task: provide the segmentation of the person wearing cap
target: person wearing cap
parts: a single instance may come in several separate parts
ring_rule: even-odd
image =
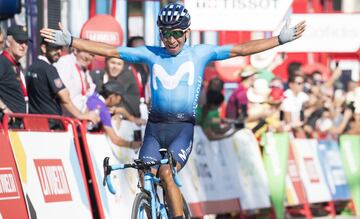
[[[255,78],[255,74],[257,73],[255,68],[249,65],[242,71],[236,72],[237,75],[240,76],[241,80],[238,86],[232,93],[228,101],[226,108],[226,117],[229,118],[234,119],[238,119],[243,121],[245,120],[247,116],[248,104],[247,92],[250,87],[254,84]]]
[[[27,28],[25,26],[13,25],[7,29],[7,37],[5,41],[5,49],[0,56],[0,109],[5,113],[27,113],[27,93],[25,81],[25,78],[22,72],[19,60],[27,54],[28,48],[28,43],[30,40],[28,36]]]
[[[157,24],[161,40],[164,46],[120,47],[98,42],[73,37],[69,32],[60,25],[60,30],[45,28],[40,31],[42,36],[46,37],[48,41],[63,45],[75,47],[98,55],[116,57],[131,63],[145,63],[149,68],[151,92],[151,108],[144,138],[144,142],[139,154],[139,158],[146,162],[160,160],[162,156],[158,149],[163,147],[172,152],[177,163],[176,167],[179,172],[185,165],[191,153],[192,147],[196,109],[197,107],[205,68],[207,64],[213,61],[222,60],[238,56],[247,56],[273,48],[299,38],[305,30],[305,22],[300,22],[294,27],[284,26],[279,35],[265,39],[253,40],[241,44],[220,46],[202,44],[194,46],[189,46],[185,43],[190,37],[191,15],[182,3],[177,2],[165,5],[158,14]],[[172,218],[176,219],[183,218],[183,205],[180,191],[174,182],[169,165],[162,165],[159,170],[159,175],[164,185],[172,214]],[[152,173],[157,174],[158,169],[154,168]]]
[[[70,98],[69,92],[62,81],[56,69],[52,64],[56,62],[61,57],[62,47],[42,40],[41,45],[40,43],[41,54],[28,69],[25,76],[29,99],[29,112],[33,114],[39,114],[62,115],[62,106],[74,117],[81,120],[90,120],[93,122],[98,122],[98,116],[93,113],[82,113],[75,107]],[[56,126],[55,122],[50,122],[50,128]]]
[[[116,134],[113,128],[111,121],[111,115],[108,109],[117,105],[121,102],[122,98],[124,95],[124,91],[120,84],[115,81],[109,81],[103,85],[100,93],[99,94],[95,92],[89,97],[86,104],[89,111],[95,112],[97,111],[100,117],[100,120],[106,135],[109,137],[112,143],[121,147],[127,147],[132,149],[136,149],[140,147],[141,143],[140,141],[127,141]]]

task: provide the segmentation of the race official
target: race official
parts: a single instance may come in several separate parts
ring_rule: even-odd
[[[5,113],[27,113],[27,102],[28,98],[25,81],[25,78],[22,72],[19,60],[27,54],[28,46],[28,42],[31,41],[28,36],[27,28],[24,26],[14,25],[9,27],[7,31],[7,37],[5,41],[5,49],[0,56],[0,109]]]

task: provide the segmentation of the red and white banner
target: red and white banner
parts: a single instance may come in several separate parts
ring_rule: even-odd
[[[9,132],[9,137],[14,153],[21,180],[22,187],[27,197],[26,201],[30,210],[31,214],[35,214],[37,218],[47,218],[51,215],[52,218],[92,218],[91,208],[83,178],[83,174],[80,168],[79,162],[74,143],[74,138],[71,128],[66,132]]]
[[[0,130],[0,149],[1,153],[0,164],[0,218],[3,219],[24,218],[24,219],[28,218],[28,214],[19,175],[16,165],[11,146],[7,137],[4,130]]]
[[[303,181],[307,196],[309,203],[327,202],[331,200],[331,195],[325,180],[324,174],[320,165],[317,149],[318,143],[316,139],[296,139],[293,141],[294,149],[294,154],[297,159],[301,177]]]
[[[208,30],[221,31],[219,30],[228,31],[272,31],[276,29],[281,22],[292,3],[292,0],[267,0],[245,1],[212,0],[185,0],[185,5],[191,16],[191,29],[204,31]]]

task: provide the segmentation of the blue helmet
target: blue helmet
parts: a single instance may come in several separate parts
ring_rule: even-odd
[[[183,30],[187,29],[190,25],[190,19],[191,19],[187,9],[182,4],[176,3],[169,3],[160,10],[158,17],[157,24],[160,29],[178,29],[178,28]]]

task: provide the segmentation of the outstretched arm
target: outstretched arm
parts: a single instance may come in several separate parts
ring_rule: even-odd
[[[119,58],[119,54],[117,50],[117,47],[109,44],[82,39],[76,38],[72,36],[70,32],[63,28],[63,27],[60,22],[59,24],[60,30],[56,30],[48,28],[44,28],[40,30],[40,32],[41,36],[45,38],[45,41],[53,43],[58,45],[65,46],[70,46],[76,48],[80,50],[86,51],[93,54],[104,56],[113,57]]]
[[[283,44],[294,40],[297,39],[302,36],[302,34],[305,30],[305,21],[303,21],[299,23],[294,27],[290,28],[288,26],[288,21],[287,23],[283,28],[281,31],[279,36],[272,37],[267,39],[253,40],[246,42],[242,44],[235,45],[231,50],[230,55],[230,57],[251,55],[257,53],[270,49]]]

